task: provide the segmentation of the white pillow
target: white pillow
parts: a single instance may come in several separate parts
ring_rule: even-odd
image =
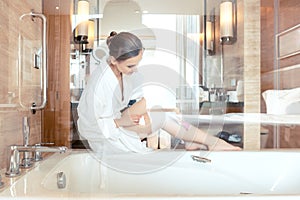
[[[300,114],[300,101],[296,101],[294,102],[293,102],[286,107],[286,113],[289,114]]]
[[[277,90],[268,90],[262,93],[265,103],[266,101],[267,114],[300,114],[300,88],[293,88],[295,89]]]

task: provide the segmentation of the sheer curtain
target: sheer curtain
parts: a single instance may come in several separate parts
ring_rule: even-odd
[[[183,79],[181,79],[179,88],[177,97],[179,98],[178,105],[183,113],[190,114],[197,114],[199,110],[199,74],[200,36],[200,19],[198,15],[176,15],[176,28],[177,36],[176,45],[177,57],[179,65],[179,71]]]

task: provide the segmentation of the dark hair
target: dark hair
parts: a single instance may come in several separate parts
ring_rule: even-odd
[[[106,41],[109,49],[109,55],[114,57],[117,61],[123,61],[133,57],[137,56],[139,53],[143,48],[143,46],[141,40],[135,35],[131,33],[127,32],[121,32],[117,34],[115,31],[112,31]]]
[[[110,44],[110,40],[114,37],[113,36],[117,35],[117,32],[116,31],[112,31],[107,38],[106,43],[108,45]]]

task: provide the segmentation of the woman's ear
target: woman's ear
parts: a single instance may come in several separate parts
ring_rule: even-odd
[[[116,65],[117,61],[113,56],[110,56],[110,60],[111,64]]]

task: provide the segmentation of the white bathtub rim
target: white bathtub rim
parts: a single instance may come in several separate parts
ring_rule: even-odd
[[[65,154],[55,154],[39,164],[35,168],[31,170],[26,174],[19,178],[19,180],[15,182],[12,181],[12,185],[0,193],[0,198],[8,199],[6,198],[10,196],[10,197],[15,199],[20,198],[25,198],[29,196],[35,198],[39,198],[43,197],[44,200],[45,194],[49,194],[49,198],[64,198],[77,197],[84,198],[88,195],[88,199],[101,197],[111,199],[137,199],[156,198],[167,199],[174,198],[179,198],[178,195],[170,195],[158,196],[160,195],[147,196],[147,197],[136,194],[129,195],[129,194],[124,195],[104,194],[103,195],[99,194],[79,194],[61,193],[61,191],[51,192],[40,185],[39,183],[36,189],[42,191],[31,194],[11,194],[10,192],[6,193],[11,189],[12,190],[18,183],[18,181],[22,181],[24,179],[32,173],[39,171],[42,167],[42,170],[46,170],[45,166],[42,164],[45,162],[50,163],[51,167],[53,167],[57,165],[56,159],[64,159],[67,155],[72,154],[78,154],[87,153],[87,151],[83,151],[73,150],[74,151],[69,151]],[[204,198],[211,199],[219,199],[230,198],[253,199],[300,199],[300,193],[298,194],[278,194],[274,195],[270,194],[256,194],[234,195],[201,195],[203,196],[196,195],[184,196],[180,196],[180,199],[191,199],[195,198],[200,199]],[[264,152],[284,152],[291,153],[289,152],[300,154],[299,149],[294,150],[288,149],[284,149],[279,151],[277,150],[273,150],[261,151]],[[259,151],[243,151],[240,153],[248,153],[257,152]],[[197,152],[187,152],[192,154]],[[238,154],[241,152],[234,152]],[[6,195],[9,194],[9,196]]]

